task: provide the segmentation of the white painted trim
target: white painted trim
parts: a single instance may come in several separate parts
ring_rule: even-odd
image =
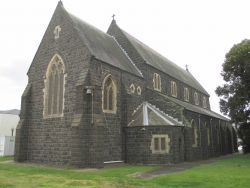
[[[148,124],[148,116],[147,103],[143,103],[143,124],[144,126],[148,126],[149,122]]]

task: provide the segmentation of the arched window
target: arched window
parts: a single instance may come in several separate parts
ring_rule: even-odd
[[[173,97],[177,97],[177,85],[175,81],[171,81],[171,94]]]
[[[207,130],[207,143],[209,147],[210,145],[211,140],[209,139],[211,139],[210,136],[210,129],[207,123],[205,121],[205,126]]]
[[[45,81],[44,102],[44,116],[45,118],[56,117],[62,117],[63,115],[64,101],[64,93],[65,67],[62,59],[58,54],[54,55],[49,64],[47,69]]]
[[[111,77],[111,75],[109,75],[104,79],[103,86],[103,97],[102,102],[103,111],[107,113],[115,113],[116,111],[116,94],[117,96],[116,86],[114,82]]]
[[[198,130],[196,125],[194,121],[195,120],[191,120],[192,135],[192,147],[197,147],[198,145]]]
[[[203,98],[202,103],[204,108],[207,108],[207,99],[204,95]]]
[[[186,87],[184,87],[184,100],[188,102],[189,100],[189,89]]]
[[[194,99],[195,105],[199,105],[199,96],[197,92],[194,92]]]
[[[153,84],[154,90],[161,91],[161,78],[159,74],[155,73],[154,72],[153,79]]]

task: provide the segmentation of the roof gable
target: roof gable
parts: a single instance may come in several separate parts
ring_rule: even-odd
[[[73,22],[74,26],[76,29],[79,35],[84,42],[87,46],[93,56],[98,59],[113,66],[125,71],[133,74],[137,76],[142,77],[141,73],[133,63],[115,39],[115,38],[100,30],[91,25],[68,13]]]

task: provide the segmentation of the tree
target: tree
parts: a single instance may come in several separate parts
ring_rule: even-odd
[[[223,69],[221,74],[223,78],[226,83],[222,86],[217,87],[215,92],[220,98],[220,109],[224,114],[229,116],[231,119],[238,127],[237,127],[244,144],[250,146],[249,139],[243,139],[250,137],[248,129],[250,130],[250,69],[250,40],[245,39],[241,43],[234,45],[226,55],[225,60],[223,64]],[[244,123],[244,131],[241,130],[240,125]]]

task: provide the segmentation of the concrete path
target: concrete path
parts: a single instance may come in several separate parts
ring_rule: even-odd
[[[181,171],[204,164],[208,164],[214,162],[218,160],[226,159],[238,154],[231,154],[227,155],[214,158],[212,158],[207,160],[203,160],[191,162],[185,162],[177,164],[174,164],[164,165],[157,169],[150,171],[142,173],[138,173],[130,174],[130,176],[142,178],[151,178],[160,175],[164,174],[168,174],[177,172]]]

